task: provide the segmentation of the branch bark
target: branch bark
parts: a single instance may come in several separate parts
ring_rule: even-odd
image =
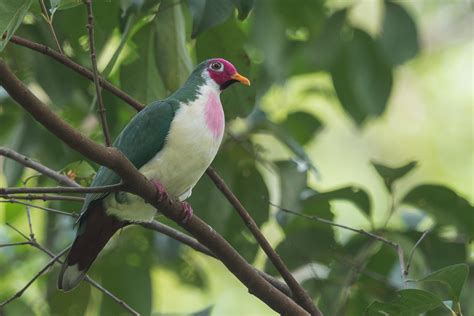
[[[7,157],[14,160],[23,165],[35,170],[48,177],[52,179],[57,181],[59,184],[63,184],[69,186],[77,186],[76,182],[75,182],[66,176],[60,174],[54,170],[51,169],[30,159],[30,158],[18,153],[11,149],[4,147],[0,147],[0,155]]]
[[[238,199],[228,187],[223,180],[211,167],[206,172],[216,186],[228,200],[238,213],[270,260],[288,285],[296,302],[302,306],[312,315],[322,315],[318,308],[314,304],[311,298],[293,276],[281,258],[271,246],[259,229],[258,226],[245,208]]]
[[[112,192],[122,190],[124,186],[121,182],[119,184],[97,187],[36,187],[32,188],[28,187],[1,188],[0,189],[0,195],[16,194],[33,193],[89,193]]]
[[[93,79],[95,87],[98,103],[99,108],[98,110],[99,114],[105,142],[108,147],[112,144],[106,116],[106,112],[105,107],[103,101],[99,79],[99,75],[97,67],[97,62],[95,45],[94,32],[94,21],[92,4],[92,0],[85,0],[85,4],[87,9],[88,22],[86,26],[87,26],[88,31],[91,61],[93,72]]]
[[[115,171],[124,181],[126,190],[139,196],[158,209],[165,215],[173,220],[189,232],[210,249],[242,283],[246,285],[251,293],[258,297],[270,307],[281,314],[288,315],[307,315],[307,312],[282,293],[276,289],[256,272],[254,268],[243,259],[230,245],[227,241],[218,234],[197,216],[193,216],[186,224],[180,221],[184,213],[181,204],[169,199],[158,201],[154,186],[115,148],[102,146],[85,137],[71,127],[33,95],[28,89],[9,69],[0,59],[0,83],[14,100],[19,104],[52,133],[72,148],[90,159]]]
[[[64,65],[68,68],[73,70],[79,74],[92,81],[94,80],[93,72],[83,66],[76,63],[70,59],[68,57],[57,52],[47,46],[37,43],[28,40],[17,36],[12,36],[10,42],[20,46],[22,46],[38,52],[42,54],[50,57]],[[115,95],[120,98],[125,102],[130,105],[138,111],[144,108],[144,105],[136,100],[132,97],[123,91],[119,89],[105,79],[100,77],[99,80],[102,87]]]

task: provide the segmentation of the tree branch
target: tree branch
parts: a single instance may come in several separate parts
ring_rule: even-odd
[[[47,46],[37,43],[28,40],[17,36],[13,36],[10,40],[11,43],[28,48],[50,57],[66,66],[79,74],[92,81],[94,80],[94,75],[90,70],[85,67],[76,63],[70,59],[66,56],[59,53],[53,50]],[[115,95],[120,98],[125,102],[130,105],[138,111],[144,108],[144,105],[139,102],[123,91],[119,89],[109,82],[103,78],[99,78],[100,83],[102,87]]]
[[[31,201],[35,200],[50,201],[64,201],[83,202],[85,198],[72,196],[62,195],[48,195],[44,194],[38,195],[29,194],[21,196],[22,195],[16,195],[0,194],[0,198],[7,200],[11,199],[22,200],[27,200]]]
[[[59,43],[58,39],[53,26],[51,16],[48,15],[46,5],[45,7],[44,0],[39,0],[41,9],[45,20],[47,23],[51,34],[55,43],[60,54],[64,54]]]
[[[153,221],[148,223],[137,223],[142,227],[159,232],[181,242],[197,251],[219,260],[216,255],[215,255],[206,247],[193,238],[173,228],[163,224],[157,221]],[[290,297],[292,294],[290,288],[284,283],[264,272],[257,269],[255,269],[262,277],[283,293]]]
[[[94,21],[92,5],[92,0],[84,0],[87,9],[88,21],[87,26],[89,39],[90,53],[93,72],[93,76],[98,103],[99,108],[98,110],[99,114],[104,137],[106,146],[110,147],[112,143],[106,117],[106,112],[105,107],[103,101],[99,79],[99,75],[97,67],[96,52],[95,46],[94,31]]]
[[[124,184],[120,183],[118,184],[96,187],[36,187],[32,188],[26,187],[2,188],[0,188],[0,195],[16,194],[33,193],[94,193],[111,192],[118,191],[124,188]]]
[[[57,181],[59,184],[63,184],[69,186],[77,186],[76,182],[75,182],[66,176],[59,173],[41,164],[36,162],[29,158],[11,149],[4,147],[0,147],[0,155],[7,157],[14,160],[23,165],[35,170],[48,177],[52,179]]]
[[[258,226],[245,208],[238,199],[228,187],[222,179],[211,167],[206,172],[216,186],[228,200],[238,213],[255,238],[270,260],[279,272],[291,290],[291,291],[296,302],[300,304],[312,315],[323,315],[314,304],[311,298],[293,276],[281,258],[271,246],[259,229]]]
[[[16,101],[40,123],[56,136],[62,140],[72,148],[90,159],[115,171],[124,181],[126,190],[139,196],[158,209],[165,215],[173,220],[189,232],[210,249],[239,280],[248,287],[249,291],[260,299],[277,312],[287,315],[307,315],[305,311],[285,295],[276,289],[256,272],[254,268],[243,259],[230,245],[226,240],[212,229],[196,215],[185,223],[181,221],[184,211],[180,203],[173,201],[168,198],[158,201],[154,185],[150,182],[115,148],[102,146],[85,137],[71,127],[33,95],[28,89],[9,69],[4,63],[0,60],[0,83],[14,100]]]

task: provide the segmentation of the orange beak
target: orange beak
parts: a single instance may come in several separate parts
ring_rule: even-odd
[[[235,73],[235,74],[231,76],[231,78],[240,82],[245,85],[250,86],[250,82],[249,79],[243,76],[238,73]]]

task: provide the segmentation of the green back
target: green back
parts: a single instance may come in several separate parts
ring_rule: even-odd
[[[150,104],[137,114],[127,125],[122,131],[115,141],[113,146],[120,150],[133,164],[138,169],[140,168],[155,156],[163,147],[170,128],[170,126],[176,111],[179,106],[179,102],[173,99],[169,99],[164,101],[158,101]],[[93,187],[115,184],[120,183],[120,178],[114,171],[102,166],[99,169],[91,185]],[[88,207],[91,201],[103,198],[109,194],[106,193],[92,193],[86,195],[86,199],[82,209],[84,212]]]

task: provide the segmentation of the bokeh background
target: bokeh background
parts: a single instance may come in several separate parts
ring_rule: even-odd
[[[376,315],[376,308],[388,310],[401,288],[421,288],[433,294],[436,307],[426,315],[451,315],[447,307],[470,316],[474,311],[474,277],[471,273],[464,284],[464,273],[454,264],[466,264],[473,270],[474,196],[473,1],[464,0],[415,0],[407,1],[357,0],[207,0],[199,1],[103,0],[94,2],[99,70],[112,82],[143,103],[166,97],[182,84],[195,64],[209,57],[226,57],[253,82],[251,88],[236,85],[221,94],[227,120],[226,137],[214,165],[245,205],[296,276],[326,315]],[[220,263],[159,234],[133,226],[116,235],[91,269],[91,276],[144,315],[276,315],[273,311],[253,296]],[[93,84],[51,59],[3,40],[0,54],[35,94],[75,127],[99,142],[103,142],[96,110]],[[80,183],[87,186],[97,168],[49,134],[9,99],[0,87],[0,143],[64,173],[73,172]],[[122,308],[86,283],[67,295],[56,290],[57,266],[39,279],[21,297],[0,310],[0,315],[125,315]],[[277,274],[235,213],[206,176],[195,189],[191,202],[196,213],[222,234],[248,261],[272,274]],[[64,54],[82,64],[89,66],[86,9],[79,0],[45,0]],[[453,267],[446,277],[452,279],[461,272],[462,293],[451,293],[440,282],[403,282],[395,250],[364,236],[285,213],[279,207],[372,231],[402,245],[406,258],[424,231],[431,230],[415,250],[408,278],[416,281],[439,269]],[[25,284],[50,259],[35,248],[26,246],[0,248],[0,302],[8,298]],[[0,6],[0,30],[55,47],[36,0],[4,0]],[[65,247],[74,237],[73,220],[31,208],[33,225],[38,241],[55,252]],[[28,232],[25,206],[0,200],[0,244],[23,240],[6,223]],[[53,186],[53,181],[4,158],[0,186]],[[110,93],[103,91],[111,133],[116,136],[135,111]],[[72,202],[33,202],[72,213],[81,207]],[[164,217],[157,219],[171,225]]]

